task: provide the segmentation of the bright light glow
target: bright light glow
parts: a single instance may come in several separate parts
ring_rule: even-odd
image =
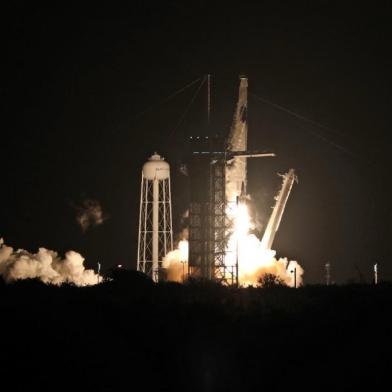
[[[294,286],[294,276],[286,269],[289,263],[291,268],[297,268],[297,285],[300,284],[303,271],[296,261],[289,261],[285,258],[275,259],[276,251],[263,248],[260,240],[253,234],[249,234],[253,227],[246,202],[241,202],[233,206],[229,206],[227,210],[227,215],[233,222],[234,229],[229,238],[226,256],[226,265],[231,266],[235,266],[238,251],[239,279],[240,284],[244,286],[253,285],[257,284],[258,279],[265,273],[270,273],[275,275],[282,279],[288,286]]]
[[[181,240],[178,245],[178,247],[180,255],[180,261],[183,262],[187,262],[188,260],[188,256],[189,244],[187,240]]]
[[[297,287],[302,283],[303,268],[295,261],[290,261],[286,258],[276,258],[276,251],[269,249],[265,249],[262,245],[261,241],[255,235],[250,233],[254,226],[250,217],[246,200],[239,203],[229,203],[226,212],[229,219],[232,223],[232,228],[229,235],[225,258],[225,263],[229,270],[235,269],[236,261],[238,251],[239,278],[239,282],[241,286],[257,285],[259,278],[267,273],[276,275],[288,285],[294,287],[294,276],[290,271],[296,268],[296,273]],[[184,271],[186,279],[187,267],[183,264],[188,262],[188,252],[189,244],[185,235],[178,244],[177,248],[166,255],[163,261],[163,267],[167,269],[169,280],[182,282]]]
[[[247,236],[249,232],[250,228],[250,220],[248,211],[247,207],[245,203],[242,203],[237,206],[236,207],[234,213],[234,225],[235,229],[233,234],[236,240],[244,240]]]

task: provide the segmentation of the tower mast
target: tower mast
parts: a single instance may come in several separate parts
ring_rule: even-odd
[[[207,127],[209,127],[210,123],[211,105],[211,93],[210,74],[207,74]]]

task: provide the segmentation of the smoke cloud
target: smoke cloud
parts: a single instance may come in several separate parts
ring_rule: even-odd
[[[241,286],[257,285],[260,278],[267,273],[275,275],[283,281],[287,286],[294,287],[296,281],[297,286],[302,285],[302,278],[304,271],[297,261],[290,261],[286,258],[276,258],[276,251],[264,248],[260,239],[254,234],[250,233],[256,226],[249,216],[247,202],[228,207],[227,215],[231,218],[233,223],[230,229],[230,236],[225,261],[227,266],[235,266],[237,251],[238,253],[239,275],[239,282]],[[188,248],[188,232],[186,228],[181,234],[181,239],[178,244],[176,249],[168,253],[163,261],[163,266],[167,272],[167,279],[173,281],[182,282],[187,276]]]
[[[39,248],[38,252],[34,254],[22,249],[14,250],[12,247],[5,245],[3,239],[0,239],[0,274],[7,283],[22,279],[38,279],[45,283],[49,284],[60,285],[64,283],[71,283],[80,286],[96,285],[101,278],[93,270],[84,268],[84,258],[78,253],[72,250],[67,252],[64,259],[61,259],[56,252],[45,248]]]
[[[240,245],[239,254],[239,278],[240,284],[244,286],[253,285],[257,285],[260,278],[261,278],[266,274],[273,274],[282,280],[287,286],[294,287],[295,281],[297,286],[301,285],[304,271],[297,261],[291,260],[290,262],[286,257],[277,259],[275,250],[265,249],[261,246],[261,241],[254,235],[249,235],[246,241]]]
[[[77,211],[76,220],[83,232],[86,232],[90,227],[94,227],[102,224],[107,218],[107,217],[103,212],[100,202],[97,200],[89,199],[85,199],[81,206],[74,206]]]
[[[163,268],[165,268],[167,273],[167,279],[171,281],[179,282],[183,282],[187,276],[188,250],[188,240],[184,238],[184,239],[179,242],[176,249],[168,253],[163,260]]]
[[[168,280],[176,282],[183,282],[187,278],[188,272],[188,252],[189,244],[188,246],[189,231],[188,227],[189,223],[189,210],[186,210],[182,215],[180,225],[182,228],[178,236],[177,241],[176,248],[165,256],[163,260],[163,268],[165,268]]]

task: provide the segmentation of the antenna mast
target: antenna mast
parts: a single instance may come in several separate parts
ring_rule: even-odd
[[[211,97],[210,80],[210,74],[207,74],[207,123],[208,127],[210,123],[210,119],[211,103]]]
[[[325,270],[326,274],[325,276],[326,280],[326,284],[328,287],[331,283],[331,279],[330,268],[331,266],[329,262],[328,261],[325,265]]]

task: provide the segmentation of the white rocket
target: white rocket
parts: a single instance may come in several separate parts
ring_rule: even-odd
[[[247,95],[248,81],[246,77],[241,76],[240,81],[238,101],[234,114],[233,121],[228,140],[227,147],[228,155],[233,157],[228,161],[226,172],[226,197],[229,204],[246,198],[247,174],[247,158],[259,157],[276,156],[272,153],[265,153],[248,151],[247,140],[247,135],[248,131],[247,124]],[[276,202],[264,234],[262,241],[262,246],[270,250],[276,233],[279,227],[288,198],[290,194],[294,181],[298,181],[294,169],[290,169],[288,173],[282,175],[283,179],[283,183],[281,189],[275,198]]]
[[[240,76],[239,96],[228,140],[227,151],[230,152],[247,152],[247,93],[248,81],[246,77]],[[226,196],[228,202],[235,202],[238,197],[246,195],[247,175],[247,157],[242,156],[238,156],[229,161],[226,172]]]
[[[248,133],[247,122],[247,97],[248,79],[244,76],[240,76],[240,82],[238,99],[236,108],[234,113],[232,125],[228,139],[227,146],[227,155],[229,159],[227,163],[226,172],[226,198],[228,203],[237,202],[238,198],[245,199],[247,194],[247,158],[274,157],[275,153],[267,153],[259,151],[248,151],[247,140]]]

